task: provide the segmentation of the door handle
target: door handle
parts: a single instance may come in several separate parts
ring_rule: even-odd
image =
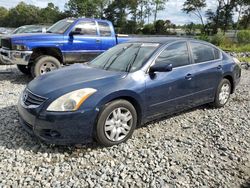
[[[221,70],[223,68],[221,67],[223,66],[219,65],[218,64],[217,69]]]
[[[100,39],[96,39],[96,43],[100,43],[102,41]]]
[[[190,73],[186,75],[185,78],[187,80],[191,80],[193,76],[192,77],[192,73],[191,75]]]

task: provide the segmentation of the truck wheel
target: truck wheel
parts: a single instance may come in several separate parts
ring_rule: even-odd
[[[31,68],[31,73],[33,77],[36,77],[52,71],[60,68],[61,66],[60,61],[54,57],[45,55],[38,57],[32,65]]]
[[[29,66],[23,65],[17,65],[18,70],[24,74],[26,75],[30,75],[31,73],[31,68]]]
[[[137,122],[137,113],[133,105],[129,102],[125,100],[116,100],[107,104],[101,112],[98,119],[96,127],[96,138],[99,143],[104,146],[110,146],[119,144],[126,141],[126,140],[130,138],[136,126]]]

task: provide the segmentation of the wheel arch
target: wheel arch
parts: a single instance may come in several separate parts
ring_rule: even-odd
[[[107,104],[113,101],[118,100],[125,100],[131,103],[134,107],[137,113],[137,126],[140,126],[142,122],[144,112],[143,109],[142,99],[141,98],[137,93],[129,91],[118,91],[116,92],[111,94],[107,96],[100,101],[98,105],[101,109]]]
[[[33,52],[30,58],[30,62],[34,62],[37,58],[43,55],[46,55],[54,57],[60,61],[60,63],[63,63],[64,62],[64,58],[62,53],[60,49],[55,47],[37,47],[32,50]]]
[[[233,78],[233,76],[229,74],[225,74],[223,77],[223,79],[225,79],[229,80],[229,81],[231,85],[231,94],[234,92],[235,86]]]

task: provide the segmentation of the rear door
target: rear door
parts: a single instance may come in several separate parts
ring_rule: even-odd
[[[116,45],[116,37],[115,37],[112,25],[105,21],[97,21],[100,35],[101,39],[100,37],[101,51],[103,52]]]
[[[220,51],[214,47],[207,44],[201,43],[202,42],[191,41],[189,44],[192,56],[193,65],[194,71],[193,78],[195,82],[195,93],[194,98],[199,99],[193,101],[197,104],[201,104],[212,101],[215,95],[215,92],[220,80],[222,79],[223,72],[222,71],[222,55]]]
[[[190,106],[191,101],[190,98],[192,98],[193,92],[195,86],[192,78],[193,70],[192,66],[190,63],[190,55],[188,49],[186,41],[175,43],[167,47],[158,57],[155,61],[156,65],[158,63],[173,64],[173,70],[169,72],[157,72],[153,75],[148,74],[146,80],[146,90],[147,112],[147,116],[149,119],[154,118],[163,114],[168,114]]]
[[[80,31],[80,34],[69,36],[68,41],[66,48],[67,49],[66,54],[66,61],[70,62],[71,61],[78,61],[82,62],[91,60],[102,52],[101,47],[101,42],[100,37],[98,33],[97,27],[97,23],[94,21],[80,21],[73,27],[72,31]]]

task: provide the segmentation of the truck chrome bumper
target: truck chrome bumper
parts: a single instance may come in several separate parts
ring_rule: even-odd
[[[28,65],[32,52],[33,51],[22,51],[10,50],[2,49],[1,47],[0,52],[0,62],[3,62],[1,63],[11,65],[13,64]]]

